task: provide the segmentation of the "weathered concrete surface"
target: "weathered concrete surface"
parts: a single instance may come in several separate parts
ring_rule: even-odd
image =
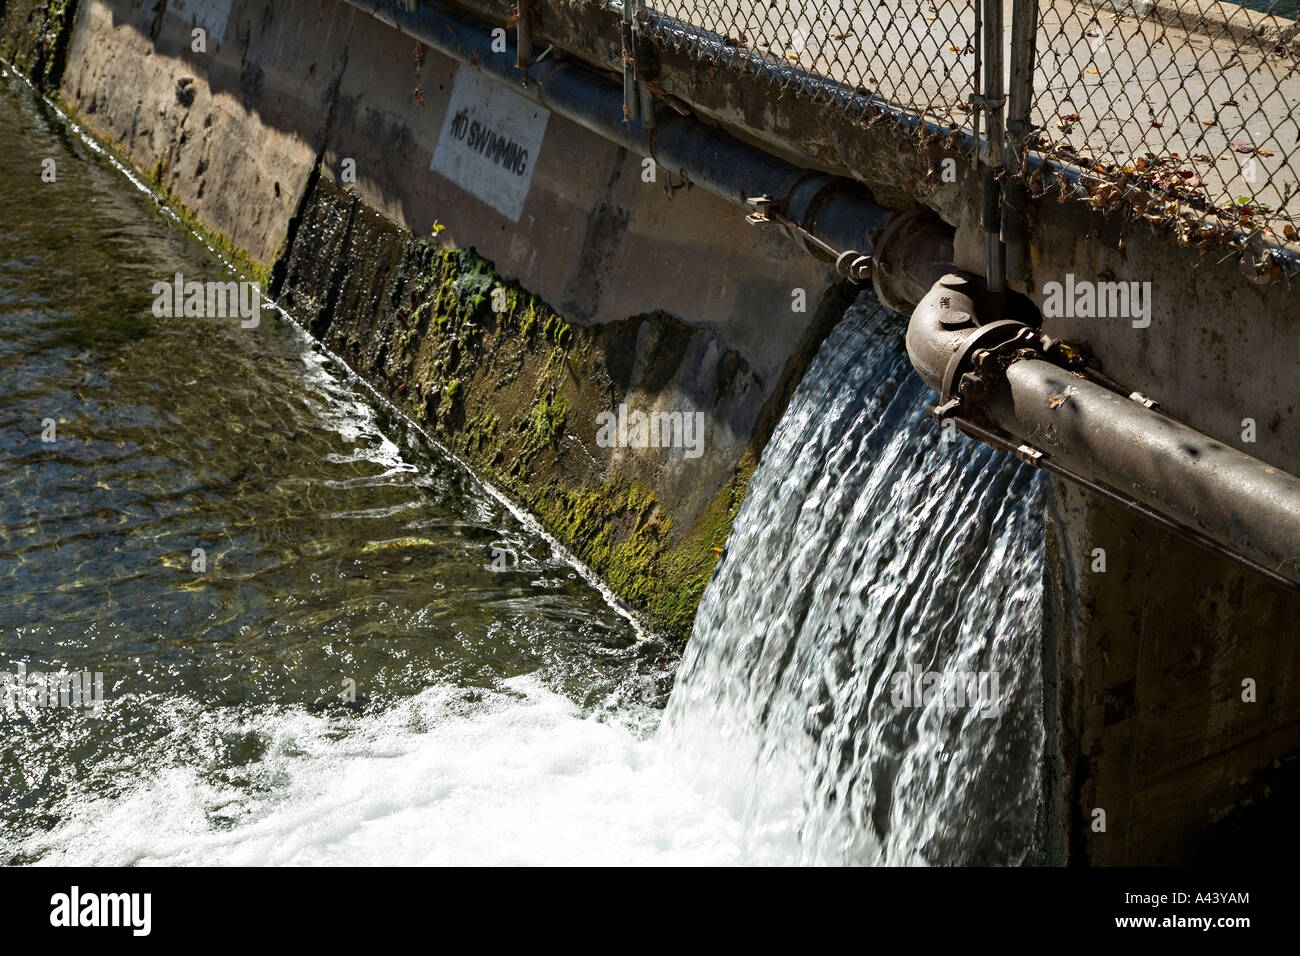
[[[160,3],[149,0],[81,0],[62,87],[64,97],[95,133],[111,142],[158,185],[256,266],[267,269],[274,259],[323,142],[352,16],[330,4],[294,0],[270,5],[254,0],[218,0]],[[195,52],[192,30],[206,29],[206,52]]]
[[[473,246],[508,276],[527,276],[527,285],[573,323],[614,322],[636,313],[664,311],[710,327],[734,346],[767,382],[778,376],[810,313],[792,313],[792,290],[802,288],[815,300],[832,274],[778,229],[746,226],[743,210],[657,171],[654,182],[646,182],[641,158],[560,117],[551,115],[526,205],[517,224],[429,169],[457,68],[450,60],[428,51],[415,61],[419,45],[364,15],[355,27],[325,155],[325,169],[337,179],[344,158],[356,161],[356,192],[363,200],[418,236],[429,237],[435,223],[446,225],[437,242],[450,247]]]
[[[1218,826],[1234,826],[1245,809],[1269,799],[1286,802],[1295,798],[1295,789],[1279,789],[1275,773],[1289,754],[1300,753],[1300,597],[1280,590],[1226,559],[1219,558],[1067,483],[1057,481],[1049,523],[1049,603],[1045,671],[1059,695],[1059,722],[1048,731],[1059,743],[1048,770],[1063,826],[1058,833],[1057,860],[1098,865],[1193,863],[1207,858],[1207,837]],[[1270,855],[1273,835],[1238,827],[1237,861]]]

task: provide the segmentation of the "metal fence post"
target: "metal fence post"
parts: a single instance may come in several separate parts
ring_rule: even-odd
[[[1038,0],[1013,0],[1010,61],[1010,86],[1006,122],[1007,138],[1005,154],[1006,173],[1003,184],[1003,202],[1001,236],[1006,248],[1006,274],[1011,279],[1026,278],[1026,258],[1028,191],[1023,179],[1026,145],[1033,127],[1031,122],[1038,18]]]
[[[622,0],[621,5],[622,22],[621,29],[623,69],[624,117],[627,122],[633,123],[641,120],[641,96],[636,74],[634,29],[635,23],[635,0]]]
[[[984,70],[983,111],[986,131],[982,159],[985,168],[982,225],[986,235],[986,279],[990,291],[999,292],[1005,288],[1005,260],[1000,235],[1001,205],[999,174],[1005,163],[1005,139],[1004,116],[1005,112],[1003,0],[984,0],[983,36]]]

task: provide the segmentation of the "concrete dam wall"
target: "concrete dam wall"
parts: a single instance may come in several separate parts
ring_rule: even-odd
[[[0,54],[143,176],[166,202],[378,391],[527,509],[657,628],[684,641],[762,451],[810,361],[857,293],[832,262],[777,225],[745,223],[745,211],[641,153],[509,89],[471,62],[460,63],[341,0],[3,0]],[[1300,746],[1300,600],[1293,591],[1192,544],[1069,480],[1053,477],[1047,497],[1043,680],[1049,739],[1044,759],[1050,862],[1101,864],[1179,862],[1226,854],[1293,789]],[[1289,474],[1300,474],[1300,431],[1294,427],[1300,320],[1289,273],[1178,242],[1143,223],[1117,219],[1093,191],[1045,190],[1030,202],[1027,266],[1007,286],[1041,316],[1044,334],[1088,349],[1111,379],[1155,401],[1173,418]],[[952,263],[982,274],[981,170],[966,158],[942,176],[943,145],[853,124],[825,107],[782,98],[662,48],[655,87],[662,102],[789,164],[864,184],[884,207],[931,214],[952,229]],[[535,24],[536,53],[580,57],[596,72],[617,78],[616,13],[554,3]],[[1054,304],[1074,280],[1147,283],[1142,322]],[[510,22],[512,4],[481,0],[463,5],[490,30]],[[635,412],[664,425],[638,447],[625,430]]]
[[[67,63],[56,91],[80,118],[252,274],[266,277],[277,299],[382,392],[516,498],[658,626],[684,638],[753,466],[788,394],[840,306],[835,274],[782,236],[748,227],[732,208],[661,173],[651,179],[639,158],[557,116],[539,117],[524,190],[503,213],[492,178],[464,189],[429,167],[453,97],[477,95],[476,77],[344,4],[84,3],[63,26],[57,42]],[[699,447],[606,448],[597,444],[598,412],[704,414]],[[4,24],[12,62],[23,63],[49,41],[42,6],[9,6]],[[207,30],[207,53],[191,50],[195,28]]]

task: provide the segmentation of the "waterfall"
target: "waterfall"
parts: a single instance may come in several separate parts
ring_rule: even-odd
[[[664,753],[741,820],[744,856],[755,862],[914,864],[1016,864],[1032,858],[1043,740],[1040,646],[1043,487],[1034,469],[933,423],[923,411],[934,395],[913,373],[902,344],[906,321],[864,293],[826,340],[768,445],[701,606],[659,739]]]

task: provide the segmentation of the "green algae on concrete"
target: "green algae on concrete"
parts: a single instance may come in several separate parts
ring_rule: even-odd
[[[61,78],[66,60],[66,52],[76,8],[76,0],[7,0],[0,4],[0,58],[10,63],[44,92],[55,91]]]
[[[771,417],[758,408],[764,395],[745,361],[730,348],[699,348],[711,334],[660,312],[594,326],[575,326],[471,249],[452,249],[412,236],[321,175],[305,200],[284,259],[276,266],[276,298],[365,378],[530,512],[661,632],[683,641],[691,629],[696,607],[722,550],[766,434],[691,462],[686,496],[664,477],[674,464],[665,450],[617,453],[596,444],[597,416],[635,394],[653,397],[679,387],[693,374],[684,357],[708,353],[716,379],[705,414],[735,416],[735,406],[748,403],[746,435],[757,421],[770,434]]]

